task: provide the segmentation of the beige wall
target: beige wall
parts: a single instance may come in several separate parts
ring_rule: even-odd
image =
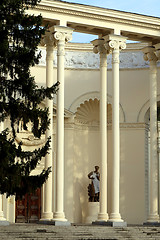
[[[129,129],[121,129],[121,178],[120,183],[121,181],[120,202],[120,210],[123,218],[129,223],[142,224],[146,220],[145,201],[145,140],[145,129],[137,129],[131,128]]]

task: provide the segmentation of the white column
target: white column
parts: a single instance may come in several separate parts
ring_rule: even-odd
[[[108,40],[108,43],[112,51],[112,147],[113,155],[112,176],[112,195],[111,214],[109,220],[111,222],[123,222],[119,211],[120,191],[120,137],[119,116],[119,49],[124,49],[126,46],[125,41],[126,39],[120,36],[114,35],[109,35],[106,40]]]
[[[53,54],[55,43],[55,41],[53,37],[52,32],[48,32],[44,39],[43,40],[46,45],[46,87],[50,87],[53,86],[54,82],[53,69]],[[51,172],[45,184],[44,185],[44,201],[42,216],[41,220],[50,220],[53,218],[52,205],[52,172]],[[50,123],[49,127],[46,131],[46,139],[47,141],[48,137],[51,137],[50,148],[45,158],[45,169],[49,168],[47,167],[52,167],[52,141],[53,121],[53,100],[51,100],[47,98],[46,101],[46,108],[50,109],[49,110],[49,115]]]
[[[54,36],[57,41],[57,80],[60,84],[59,85],[59,89],[57,95],[57,128],[56,135],[57,133],[56,149],[57,153],[56,157],[56,191],[55,189],[56,194],[55,213],[54,211],[53,220],[56,221],[68,221],[65,217],[64,210],[64,64],[65,46],[65,42],[71,40],[72,36],[72,29],[66,27],[56,26],[54,28],[55,31]]]
[[[0,225],[9,225],[9,223],[4,216],[3,209],[3,201],[1,193],[0,195]],[[2,121],[0,124],[0,131],[1,133],[4,129],[4,124]]]
[[[159,196],[158,203],[158,208],[159,212],[158,212],[160,216],[160,126],[158,123],[158,198]],[[156,53],[156,57],[157,55],[158,60],[160,60],[160,43],[159,43],[155,45]]]
[[[106,221],[108,220],[107,207],[107,54],[108,52],[104,45],[104,39],[99,39],[97,40],[92,41],[93,46],[94,44],[94,50],[93,48],[94,53],[100,53],[100,130],[101,150],[101,165],[100,170],[101,174],[100,179],[100,207],[97,221]]]
[[[149,204],[149,215],[147,221],[148,222],[158,222],[159,218],[158,211],[158,166],[157,145],[157,61],[158,59],[155,54],[155,48],[153,47],[148,47],[143,49],[144,54],[145,52],[144,58],[145,60],[149,60],[150,66],[149,74],[150,82],[150,165],[150,183],[149,181],[150,194],[149,199],[150,197]]]

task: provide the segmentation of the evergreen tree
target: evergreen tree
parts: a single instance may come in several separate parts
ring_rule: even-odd
[[[40,0],[1,0],[0,3],[0,84],[0,122],[4,122],[6,119],[10,119],[10,129],[6,129],[0,133],[0,194],[7,193],[7,196],[12,195],[21,196],[28,192],[32,192],[42,185],[47,179],[51,169],[43,170],[40,175],[30,176],[31,171],[36,168],[42,157],[46,155],[50,146],[50,139],[46,142],[45,146],[40,149],[32,151],[23,151],[21,142],[18,146],[15,143],[16,135],[19,129],[19,123],[23,124],[23,129],[26,130],[29,122],[32,127],[32,132],[34,136],[40,138],[45,132],[48,127],[50,122],[48,118],[48,109],[44,108],[40,108],[40,103],[47,98],[52,99],[57,90],[57,83],[50,88],[39,87],[36,85],[34,77],[31,76],[30,67],[34,66],[38,63],[41,56],[37,51],[42,35],[45,34],[45,27],[42,27],[42,17],[27,14],[28,7],[35,7]]]

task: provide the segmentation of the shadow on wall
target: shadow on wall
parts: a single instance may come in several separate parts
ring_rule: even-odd
[[[85,222],[88,215],[88,186],[90,182],[89,178],[88,177],[88,173],[94,170],[94,166],[100,164],[100,157],[99,152],[100,154],[99,132],[98,128],[95,130],[82,130],[84,131],[77,130],[75,134],[74,143],[75,156],[74,163],[74,215],[74,219],[76,223],[83,223]]]
[[[83,210],[85,202],[86,197],[85,195],[86,191],[85,186],[86,186],[85,181],[86,175],[86,171],[88,164],[88,130],[82,130],[84,131],[78,130],[76,130],[74,137],[74,167],[73,165],[74,171],[74,185],[73,189],[74,193],[74,222],[77,223],[82,223],[83,219]]]

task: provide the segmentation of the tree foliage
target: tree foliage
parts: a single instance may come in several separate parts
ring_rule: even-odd
[[[5,130],[0,133],[0,193],[7,193],[8,196],[13,194],[21,196],[27,192],[30,192],[41,186],[47,179],[51,169],[43,170],[40,175],[34,176],[30,175],[31,171],[35,169],[41,158],[47,154],[50,146],[50,139],[46,142],[45,146],[40,149],[32,151],[23,151],[21,142],[18,146],[15,143],[15,139],[21,123],[24,130],[27,130],[28,123],[30,123],[32,127],[32,132],[36,138],[40,138],[45,132],[48,127],[50,122],[48,118],[48,108],[40,108],[40,103],[47,98],[52,99],[57,90],[58,83],[49,88],[42,87],[38,87],[33,76],[31,76],[30,68],[38,64],[41,56],[41,53],[37,51],[41,38],[45,33],[45,27],[42,27],[42,17],[27,14],[28,7],[35,7],[39,1],[37,0],[0,0],[0,34],[1,38],[0,43],[0,122],[4,122],[6,119],[10,119],[10,128]]]

